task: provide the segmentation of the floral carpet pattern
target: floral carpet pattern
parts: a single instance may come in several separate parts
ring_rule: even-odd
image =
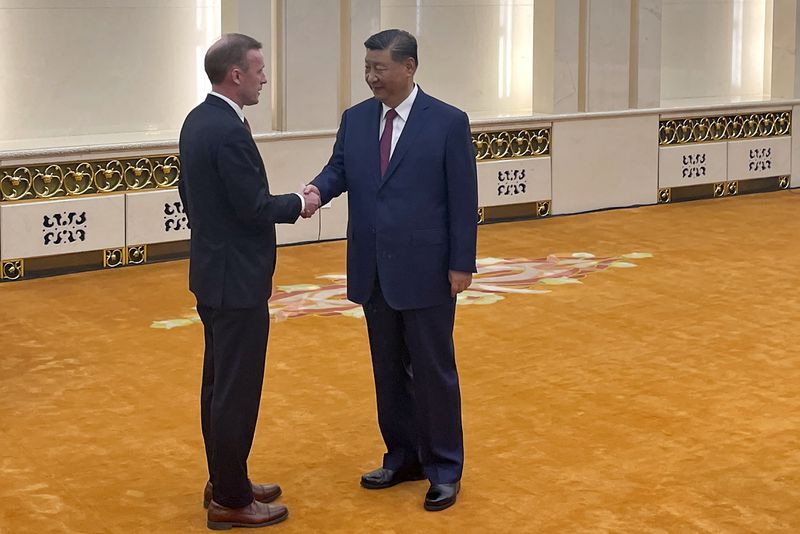
[[[580,252],[567,255],[555,254],[535,259],[517,258],[509,259],[488,257],[476,260],[478,271],[470,288],[458,295],[458,305],[481,304],[491,304],[505,298],[502,294],[543,294],[551,291],[540,287],[570,284],[581,284],[581,280],[590,274],[600,272],[610,268],[630,268],[638,266],[632,260],[651,258],[652,254],[644,252],[635,252],[614,257],[597,257],[591,253]],[[342,315],[358,318],[363,317],[363,308],[347,299],[346,275],[340,274],[326,274],[316,277],[322,280],[328,280],[327,284],[279,285],[270,300],[270,317],[279,321],[311,315],[324,316]],[[151,328],[168,329],[194,324],[201,320],[194,309],[192,313],[180,318],[152,321]]]

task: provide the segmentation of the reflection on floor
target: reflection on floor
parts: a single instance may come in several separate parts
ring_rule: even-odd
[[[282,248],[279,253],[276,297],[261,417],[250,464],[253,479],[281,482],[291,518],[274,531],[291,532],[784,532],[800,530],[800,375],[797,219],[798,191],[783,192],[486,226],[479,230],[479,251],[483,272],[463,302],[492,304],[459,306],[456,337],[462,385],[467,456],[463,490],[456,507],[436,515],[422,511],[426,482],[409,483],[376,493],[358,488],[359,474],[378,465],[383,450],[377,429],[365,329],[357,308],[342,300],[342,279],[318,276],[344,272],[344,242]],[[206,532],[200,494],[206,478],[199,427],[198,404],[202,337],[186,287],[186,261],[0,284],[2,340],[0,363],[0,480],[0,532]]]

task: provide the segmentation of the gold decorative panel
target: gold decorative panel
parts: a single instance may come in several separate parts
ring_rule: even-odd
[[[156,188],[166,188],[176,186],[180,175],[180,163],[177,155],[169,155],[117,160],[87,161],[23,166],[0,168],[0,201],[14,201],[78,196],[87,194],[110,193]]]
[[[0,272],[0,278],[8,280],[16,280],[22,278],[24,275],[24,260],[20,259],[16,259],[12,260],[8,260],[2,261],[2,269]]]
[[[791,123],[792,111],[782,111],[745,114],[669,119],[662,119],[659,123],[659,145],[663,146],[693,143],[713,142],[730,140],[791,135]]]
[[[127,263],[130,265],[136,265],[145,263],[147,260],[147,245],[140,245],[136,246],[127,246]]]
[[[550,152],[550,128],[545,128],[533,129],[474,133],[472,137],[473,145],[476,151],[476,157],[477,161],[486,160],[495,160],[528,157],[547,156]]]
[[[107,249],[103,251],[103,267],[108,268],[112,268],[121,266],[125,264],[126,259],[125,255],[126,251],[124,248],[117,248],[113,249]]]

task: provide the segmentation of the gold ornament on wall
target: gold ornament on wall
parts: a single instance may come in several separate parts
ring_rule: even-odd
[[[34,194],[31,190],[33,179],[32,171],[26,167],[18,167],[10,173],[7,170],[0,175],[0,191],[1,193],[0,200],[10,200],[12,201],[33,198]]]
[[[147,249],[146,245],[139,245],[135,246],[127,246],[127,263],[134,265],[142,264],[146,262],[147,253]]]
[[[539,217],[546,217],[550,215],[550,201],[539,201],[536,206],[536,215]]]
[[[483,132],[472,135],[473,145],[476,151],[476,157],[477,161],[486,160],[496,160],[526,157],[532,157],[548,155],[550,151],[550,128],[545,128],[538,129],[511,131]]]
[[[8,280],[16,280],[22,278],[24,275],[24,259],[14,259],[12,260],[6,260],[2,261],[2,269],[0,272],[0,278]]]
[[[60,198],[102,193],[118,193],[153,188],[168,188],[176,186],[180,176],[180,161],[177,155],[168,155],[127,159],[117,159],[98,161],[84,161],[0,168],[0,201],[11,201]]]
[[[162,188],[174,186],[177,184],[180,174],[180,163],[177,156],[167,156],[153,168],[153,177],[157,186]]]
[[[108,268],[113,268],[121,266],[125,264],[125,248],[116,248],[114,249],[105,249],[103,252],[103,267]]]
[[[153,171],[152,164],[148,158],[141,158],[133,164],[128,164],[124,172],[124,179],[128,189],[131,190],[137,190],[142,189],[151,184],[151,179],[153,175]]]
[[[792,112],[786,111],[700,117],[669,119],[661,120],[659,124],[659,145],[663,146],[742,139],[791,135],[791,122]]]
[[[124,187],[123,182],[123,167],[119,160],[112,160],[104,164],[96,165],[96,170],[94,174],[94,182],[99,192],[103,192],[107,193],[116,191]]]
[[[90,164],[83,162],[73,167],[68,165],[67,172],[64,177],[64,187],[68,195],[77,196],[87,193],[93,187],[92,174],[92,168]]]

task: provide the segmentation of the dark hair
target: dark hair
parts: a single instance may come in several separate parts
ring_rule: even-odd
[[[392,60],[399,63],[410,57],[418,67],[417,42],[415,37],[407,31],[396,29],[390,29],[382,31],[371,36],[364,42],[364,46],[369,50],[389,50],[391,54]]]
[[[247,60],[247,53],[253,49],[260,50],[263,44],[253,38],[246,35],[235,33],[229,33],[224,35],[209,48],[205,56],[204,65],[207,76],[212,84],[222,83],[230,67],[236,66],[246,71],[249,67]]]

